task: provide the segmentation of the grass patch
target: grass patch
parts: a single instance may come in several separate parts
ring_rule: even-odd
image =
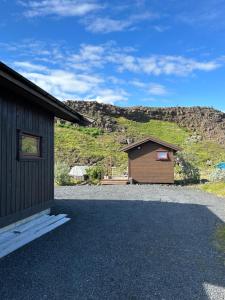
[[[185,143],[184,147],[185,151],[195,156],[197,166],[201,169],[205,169],[206,167],[206,163],[207,161],[211,161],[212,165],[213,166],[219,162],[224,161],[225,161],[225,148],[221,145],[215,142],[211,141],[204,140],[197,143]]]
[[[116,119],[117,123],[122,126],[126,128],[126,134],[129,136],[135,137],[141,139],[139,138],[145,137],[149,135],[156,137],[157,137],[170,143],[173,143],[179,145],[183,145],[186,139],[190,136],[190,132],[183,128],[179,127],[176,123],[164,121],[155,120],[151,120],[148,122],[138,122],[126,119],[126,118],[121,117]]]
[[[200,189],[206,192],[212,193],[220,197],[225,197],[225,183],[223,182],[219,182],[217,183],[208,183],[201,185],[199,185]]]
[[[105,133],[101,132],[98,128],[88,128],[84,129],[79,127],[64,127],[56,125],[55,128],[55,161],[62,161],[66,162],[70,166],[77,164],[75,163],[87,164],[98,163],[101,165],[105,165],[110,156],[115,160],[118,165],[127,165],[127,156],[125,153],[118,151],[121,149],[121,145],[118,141],[118,135],[114,133]]]

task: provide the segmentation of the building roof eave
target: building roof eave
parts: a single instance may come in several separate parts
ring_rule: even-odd
[[[0,85],[14,90],[19,93],[23,94],[28,100],[42,107],[51,112],[57,117],[82,125],[88,125],[94,121],[89,118],[82,115],[72,109],[59,100],[48,93],[35,84],[18,73],[0,61]]]
[[[127,152],[135,148],[136,147],[141,145],[150,141],[158,144],[170,149],[174,150],[175,152],[180,151],[182,151],[182,148],[177,146],[173,144],[168,143],[157,138],[151,136],[146,138],[133,143],[128,145],[127,146],[122,148],[121,151]]]

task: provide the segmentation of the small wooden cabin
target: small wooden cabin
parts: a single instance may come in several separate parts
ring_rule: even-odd
[[[87,119],[64,104],[4,64],[0,62],[0,228],[23,219],[48,208],[53,204],[54,196],[54,116],[84,125],[88,123]]]
[[[172,144],[166,142],[153,137],[149,137],[134,143],[130,144],[122,149],[124,151],[128,153],[128,176],[133,182],[140,183],[174,183],[174,155],[176,152],[181,150],[181,148]]]

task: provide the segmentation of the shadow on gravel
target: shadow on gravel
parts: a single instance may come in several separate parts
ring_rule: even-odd
[[[0,261],[0,299],[39,299],[170,299],[209,299],[204,288],[204,284],[225,287],[225,269],[222,260],[213,245],[213,236],[216,226],[223,224],[213,213],[204,206],[198,205],[143,201],[120,201],[86,200],[58,200],[53,213],[65,212],[73,219],[69,223],[28,245]]]

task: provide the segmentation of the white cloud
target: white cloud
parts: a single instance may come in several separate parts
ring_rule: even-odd
[[[117,63],[119,65],[118,69],[121,73],[122,72],[126,70],[132,72],[139,72],[141,70],[138,62],[137,58],[131,55],[127,55],[121,54],[123,55],[118,55],[114,56],[114,63]]]
[[[151,13],[143,13],[141,14],[132,15],[126,19],[114,19],[110,17],[100,17],[88,18],[83,21],[83,22],[86,26],[86,30],[96,33],[103,33],[118,32],[126,30],[131,30],[135,29],[135,25],[141,22],[151,20],[157,16]]]
[[[72,67],[73,67],[80,70],[89,70],[90,68],[97,67],[102,67],[104,61],[103,59],[105,51],[105,46],[101,45],[102,46],[88,45],[82,44],[81,46],[78,54],[73,54],[69,57],[69,61],[72,65]]]
[[[30,71],[46,71],[47,69],[47,67],[42,65],[37,65],[32,63],[28,61],[17,61],[13,63],[15,64],[14,65],[19,68],[26,69]]]
[[[70,66],[76,69],[84,71],[89,71],[98,68],[103,68],[107,64],[113,64],[116,66],[122,60],[126,61],[126,64],[130,63],[131,66],[134,60],[133,56],[130,56],[126,53],[130,53],[135,51],[135,49],[131,47],[122,47],[124,48],[117,47],[115,43],[111,41],[111,42],[106,43],[98,45],[81,44],[79,51],[77,53],[73,53],[67,56],[67,60]],[[136,70],[136,66],[134,65],[134,71]]]
[[[113,32],[122,31],[127,28],[131,25],[129,21],[123,20],[118,20],[107,17],[103,18],[96,18],[89,20],[87,20],[85,21],[86,27],[87,30],[96,33],[108,33]]]
[[[151,55],[143,57],[138,55],[137,49],[127,47],[118,47],[116,43],[111,41],[104,44],[82,44],[79,49],[72,49],[60,44],[45,45],[44,43],[32,41],[27,41],[25,46],[22,42],[17,49],[14,44],[10,45],[0,44],[2,48],[8,49],[16,59],[13,65],[18,71],[55,96],[60,99],[95,99],[99,101],[110,103],[115,103],[127,100],[129,96],[126,91],[132,85],[140,90],[140,94],[155,96],[162,96],[170,94],[159,78],[161,76],[171,79],[172,76],[188,76],[198,71],[207,72],[212,71],[224,65],[225,59],[222,57],[204,61],[189,57],[172,55]],[[131,81],[130,76],[135,73],[135,79]]]
[[[159,75],[168,75],[185,76],[194,72],[195,71],[212,71],[222,66],[219,60],[214,60],[201,62],[192,58],[188,58],[181,56],[154,55],[147,57],[139,57],[127,56],[121,55],[120,59],[117,57],[118,68],[120,72],[124,71],[139,72],[158,76]]]
[[[219,57],[214,59],[200,60],[194,58],[174,55],[151,55],[143,57],[137,55],[137,50],[124,47],[118,47],[115,42],[110,42],[98,45],[86,44],[81,44],[79,50],[67,49],[63,46],[57,45],[43,45],[37,42],[28,42],[27,49],[24,45],[20,45],[16,50],[14,45],[6,45],[0,44],[8,50],[16,52],[18,57],[22,53],[23,56],[32,57],[32,61],[41,62],[46,62],[51,65],[59,66],[63,69],[75,69],[81,72],[91,72],[108,67],[121,73],[126,71],[131,73],[142,74],[157,76],[186,76],[198,71],[209,72],[217,69],[223,66],[225,61],[224,57]],[[31,64],[25,66],[31,70],[35,67]],[[26,60],[22,63],[27,64]]]
[[[118,88],[112,89],[106,87],[104,79],[96,75],[78,74],[71,71],[67,71],[58,69],[49,69],[41,65],[37,65],[26,61],[26,62],[21,61],[19,62],[15,62],[14,65],[21,74],[48,92],[61,100],[72,99],[79,99],[94,100],[103,103],[107,103],[114,104],[119,101],[126,101],[128,95],[126,91]]]
[[[165,86],[164,86],[160,84],[152,83],[149,85],[148,92],[151,94],[157,96],[162,96],[167,94],[168,93]]]
[[[150,12],[142,11],[142,13],[130,14],[125,18],[124,17],[116,18],[112,17],[111,14],[115,12],[120,6],[108,5],[103,4],[103,1],[95,0],[39,0],[41,1],[33,0],[17,0],[24,8],[24,15],[29,18],[50,16],[69,17],[78,17],[80,22],[85,25],[86,30],[96,33],[105,33],[122,31],[127,30],[131,30],[135,29],[137,24],[144,21],[150,21],[153,19],[158,18],[158,15]],[[107,13],[111,16],[96,15],[96,11],[108,8]],[[80,19],[85,16],[86,18],[82,19]]]
[[[140,89],[144,90],[148,93],[155,96],[163,96],[167,94],[168,94],[167,88],[163,85],[158,83],[148,83],[140,81],[136,79],[133,80],[129,82],[129,83],[134,86]]]
[[[123,102],[128,100],[127,96],[129,94],[122,89],[110,89],[106,88],[104,89],[100,89],[93,94],[88,96],[88,99],[91,100],[96,101],[100,103],[103,103],[114,104],[117,102]]]
[[[97,76],[81,74],[76,74],[72,72],[58,69],[48,69],[40,65],[36,65],[32,64],[33,72],[30,68],[30,64],[26,62],[16,62],[15,65],[20,73],[32,81],[45,90],[57,97],[63,100],[67,98],[74,98],[74,95],[84,95],[92,91],[97,88],[102,82],[103,84],[103,79]]]
[[[25,8],[25,13],[24,11],[25,16],[32,18],[33,17],[52,15],[60,16],[64,17],[68,16],[83,16],[89,13],[97,10],[103,7],[103,6],[99,4],[95,1],[91,0],[81,1],[83,0],[41,0],[39,1],[20,1],[20,2]]]
[[[136,79],[131,81],[130,80],[130,84],[131,84],[136,87],[139,88],[146,88],[146,83],[140,81]]]
[[[166,31],[169,30],[170,27],[168,26],[157,25],[153,26],[153,29],[157,30],[156,31],[161,33]]]

